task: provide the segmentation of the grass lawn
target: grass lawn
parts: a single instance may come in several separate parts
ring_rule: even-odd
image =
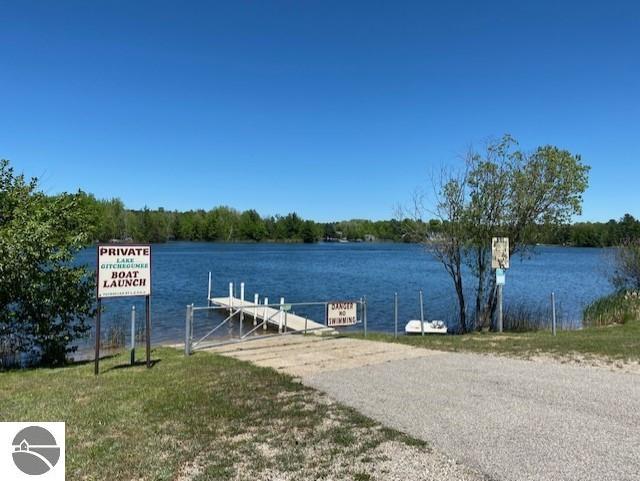
[[[368,335],[367,339],[391,342],[396,342],[433,349],[452,351],[465,351],[527,357],[545,354],[561,358],[575,358],[576,355],[587,358],[602,359],[610,361],[640,361],[640,321],[629,321],[624,324],[587,328],[575,331],[559,331],[555,337],[548,331],[539,331],[523,333],[475,333],[463,335],[431,336],[399,336],[396,341],[392,335],[372,333]]]
[[[383,443],[396,442],[426,452],[424,444],[378,424],[275,371],[203,352],[185,359],[179,351],[169,348],[153,350],[154,367],[149,370],[142,366],[128,367],[126,353],[101,362],[101,376],[94,377],[91,363],[53,369],[35,369],[0,373],[0,421],[65,421],[67,432],[67,480],[183,480],[238,479],[369,479],[369,468],[381,460],[374,449]]]

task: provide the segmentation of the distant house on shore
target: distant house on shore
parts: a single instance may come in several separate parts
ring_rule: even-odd
[[[377,239],[376,238],[374,235],[370,234],[365,234],[364,237],[364,241],[367,242],[373,242]]]

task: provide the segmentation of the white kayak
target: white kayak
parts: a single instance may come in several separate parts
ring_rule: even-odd
[[[431,321],[424,321],[424,334],[447,334],[447,326],[443,321],[439,320],[435,320]],[[409,320],[405,327],[405,334],[422,334],[421,324],[421,320]]]

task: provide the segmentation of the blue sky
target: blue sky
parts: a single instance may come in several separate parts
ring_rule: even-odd
[[[604,220],[629,212],[640,216],[640,5],[636,2],[439,2],[257,1],[209,2],[59,1],[0,2],[0,157],[11,159],[18,170],[41,178],[43,188],[51,193],[80,188],[102,197],[121,197],[129,207],[204,208],[225,204],[241,209],[255,208],[262,214],[295,212],[317,220],[392,217],[396,204],[408,202],[411,191],[427,185],[430,171],[455,163],[468,146],[509,131],[527,149],[550,143],[580,154],[592,168],[583,219]]]

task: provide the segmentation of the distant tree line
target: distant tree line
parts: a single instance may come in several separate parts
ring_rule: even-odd
[[[407,218],[375,221],[360,219],[323,223],[304,219],[295,213],[263,217],[254,210],[239,211],[225,206],[216,207],[210,210],[170,211],[161,208],[153,210],[147,208],[140,210],[127,209],[120,199],[99,200],[90,195],[85,195],[85,200],[93,218],[95,240],[103,242],[114,240],[160,243],[173,240],[239,242],[243,241],[256,242],[270,241],[285,242],[316,242],[322,240],[375,240],[401,242],[413,242],[418,241],[409,233],[426,229],[434,233],[442,232],[442,221],[435,219],[425,222]],[[627,214],[619,220],[611,220],[605,223],[582,222],[550,228],[539,226],[535,235],[536,243],[588,247],[602,247],[619,245],[630,239],[640,239],[640,222],[631,215]]]
[[[162,208],[155,210],[148,209],[136,210],[127,209],[120,199],[98,200],[88,194],[85,199],[93,214],[95,229],[95,239],[102,242],[113,240],[130,240],[138,242],[164,242],[172,240],[205,241],[250,241],[315,242],[325,239],[369,240],[376,239],[394,241],[404,241],[403,233],[408,230],[402,224],[410,221],[387,220],[383,221],[353,220],[340,222],[320,223],[304,219],[296,213],[262,217],[254,210],[239,211],[230,207],[220,206],[209,210],[169,211]]]
[[[544,243],[562,245],[569,245],[583,247],[599,247],[618,246],[632,240],[640,239],[640,221],[630,214],[626,214],[618,221],[612,219],[605,223],[599,222],[582,222],[561,226],[550,231],[544,235]]]

